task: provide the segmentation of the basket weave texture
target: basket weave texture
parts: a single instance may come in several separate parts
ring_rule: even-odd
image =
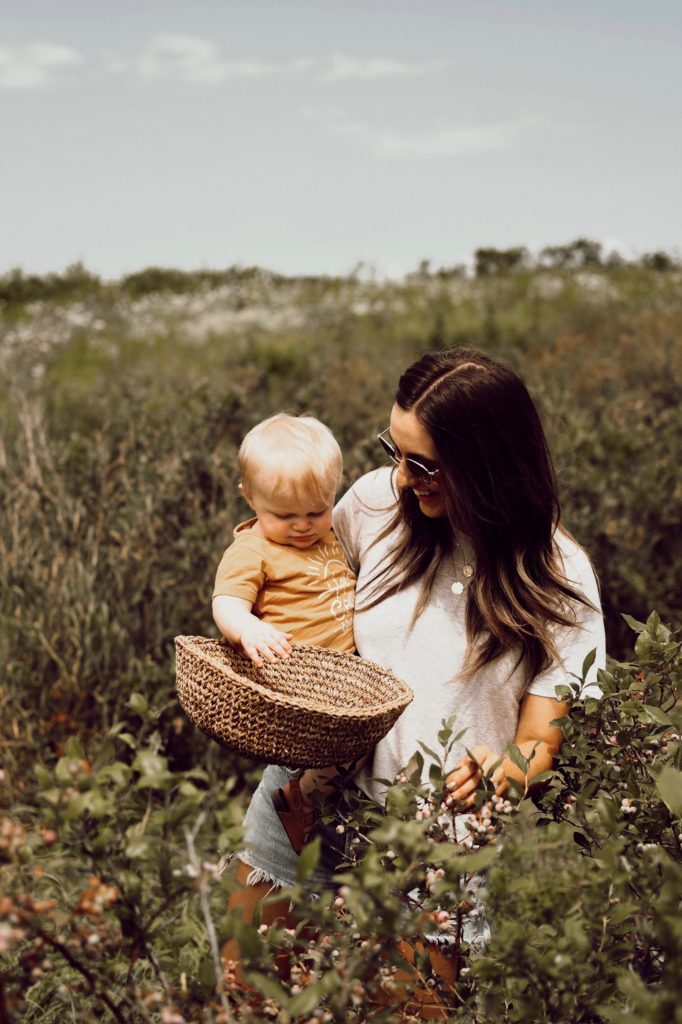
[[[180,636],[176,638],[176,674],[178,699],[191,721],[208,736],[246,756],[271,763],[295,767],[320,767],[354,760],[369,752],[392,726],[414,695],[408,686],[388,670],[358,656],[324,648],[292,644],[291,656],[260,668],[226,641],[194,636]]]

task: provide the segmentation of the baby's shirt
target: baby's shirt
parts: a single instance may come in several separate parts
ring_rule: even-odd
[[[326,647],[349,652],[354,650],[353,615],[355,581],[341,546],[332,531],[309,548],[301,549],[275,543],[253,533],[251,528],[257,520],[252,519],[235,527],[233,542],[224,553],[217,571],[213,596],[227,596],[240,598],[252,603],[252,613],[283,631],[293,634],[293,642]]]

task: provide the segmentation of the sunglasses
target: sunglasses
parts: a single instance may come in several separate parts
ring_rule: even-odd
[[[397,466],[404,461],[411,474],[426,484],[432,484],[436,476],[440,471],[439,467],[431,469],[412,457],[404,457],[391,439],[389,430],[388,429],[377,435],[377,439],[390,460]]]

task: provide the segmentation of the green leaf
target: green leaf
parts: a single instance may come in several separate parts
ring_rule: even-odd
[[[93,789],[87,795],[86,807],[91,816],[96,819],[100,819],[108,816],[112,816],[116,814],[116,804],[102,793],[99,789]]]
[[[622,617],[628,626],[634,631],[639,633],[643,631],[647,628],[646,624],[638,620],[627,614],[623,613]]]
[[[490,845],[470,854],[458,855],[453,858],[453,864],[463,873],[471,873],[481,871],[488,867],[496,858],[499,852],[499,847]]]
[[[137,788],[168,788],[173,779],[172,774],[167,769],[167,760],[149,750],[143,750],[138,753],[131,766],[141,774],[136,784]]]
[[[650,720],[655,723],[667,726],[674,727],[675,723],[664,711],[658,707],[653,705],[643,704],[642,709]]]
[[[573,836],[575,842],[582,848],[587,850],[591,850],[591,843],[584,834],[578,831],[574,831]]]
[[[79,793],[70,798],[64,812],[64,818],[68,821],[72,821],[82,816],[86,810],[87,798],[87,794]]]
[[[47,769],[42,765],[37,765],[34,770],[36,778],[41,788],[45,788],[49,786],[52,780],[52,776],[48,769]]]
[[[637,916],[639,909],[635,903],[624,902],[624,903],[614,905],[609,908],[609,917],[614,923],[619,924],[631,918],[633,919]]]
[[[429,757],[433,758],[436,762],[440,762],[440,756],[431,748],[423,742],[419,742],[419,746],[423,752],[427,754]]]
[[[109,791],[113,788],[111,785],[121,788],[127,787],[130,781],[131,771],[130,767],[121,761],[117,761],[100,768],[96,775],[96,780],[98,784],[102,784],[109,783]]]
[[[202,959],[197,971],[197,979],[202,988],[206,993],[211,992],[215,989],[216,982],[215,967],[212,959],[209,955]]]
[[[323,993],[319,984],[316,984],[304,989],[293,997],[290,1001],[287,1008],[290,1015],[294,1017],[305,1014],[309,1014],[317,1008],[322,997]]]
[[[137,740],[135,736],[127,732],[120,732],[117,737],[133,750],[137,748]]]
[[[250,960],[253,961],[262,956],[263,947],[263,943],[256,927],[244,924],[241,921],[233,919],[233,923],[234,937],[237,939],[242,955],[246,961]],[[230,912],[234,915],[235,911]]]
[[[301,883],[311,876],[317,866],[319,860],[321,843],[319,836],[314,838],[311,842],[305,845],[298,858],[297,867],[297,881]]]
[[[71,783],[73,779],[73,776],[70,769],[71,759],[65,756],[58,760],[55,770],[55,775],[58,781],[64,783]]]
[[[130,709],[141,717],[145,717],[148,711],[149,706],[148,702],[144,696],[137,692],[135,692],[130,695],[128,702],[128,706]]]
[[[582,665],[582,679],[584,680],[587,676],[590,670],[596,659],[596,648],[588,653],[585,658]]]
[[[278,981],[258,972],[249,972],[247,975],[247,981],[255,987],[265,998],[274,1000],[280,1006],[285,1007],[288,1003],[289,998],[286,991]]]
[[[548,780],[554,777],[556,773],[554,769],[547,769],[538,774],[539,775],[534,776],[532,780],[533,784],[537,784]]]
[[[669,765],[665,765],[655,780],[656,787],[663,801],[674,816],[678,818],[682,818],[682,772]]]
[[[531,760],[524,756],[517,745],[512,743],[507,749],[508,756],[515,766],[526,775],[530,761]]]
[[[142,836],[134,836],[128,841],[125,851],[127,856],[131,859],[137,859],[149,857],[152,850],[152,845],[148,839]]]
[[[421,779],[421,775],[424,767],[424,760],[423,755],[418,751],[415,752],[410,759],[405,769],[405,773],[412,784],[417,785]]]
[[[69,759],[83,760],[85,756],[84,750],[79,740],[75,737],[70,737],[65,744],[65,757]]]

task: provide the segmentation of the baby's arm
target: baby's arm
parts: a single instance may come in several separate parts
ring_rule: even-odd
[[[222,635],[232,643],[241,645],[248,656],[258,668],[263,665],[263,660],[274,663],[279,658],[287,658],[291,652],[289,641],[294,634],[283,632],[252,614],[252,603],[244,599],[225,595],[216,595],[212,604],[214,620]]]

